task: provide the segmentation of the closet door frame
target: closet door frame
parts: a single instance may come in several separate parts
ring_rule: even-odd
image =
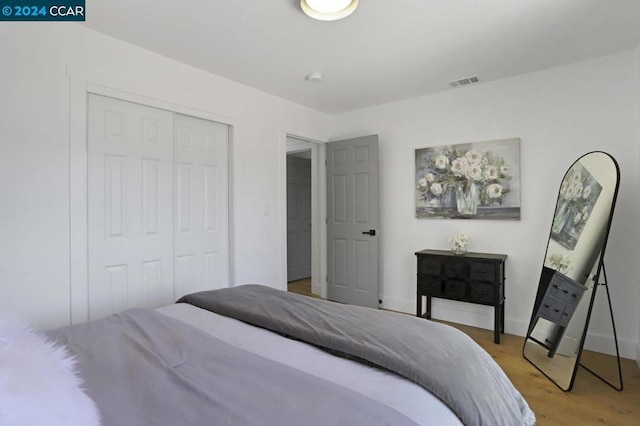
[[[234,203],[233,190],[234,186],[233,175],[234,166],[233,141],[242,130],[238,127],[240,111],[181,95],[164,91],[139,82],[134,82],[91,71],[72,65],[67,65],[66,74],[70,84],[69,99],[69,187],[70,193],[69,206],[70,228],[69,242],[70,258],[70,323],[75,324],[87,321],[89,304],[88,271],[88,156],[87,134],[88,124],[88,97],[90,93],[114,98],[229,125],[228,158],[228,182],[229,286],[235,285],[235,224],[233,220]]]

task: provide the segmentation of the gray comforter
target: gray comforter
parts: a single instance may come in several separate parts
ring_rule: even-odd
[[[301,340],[352,358],[357,358],[395,372],[423,386],[449,406],[466,425],[516,426],[535,424],[535,418],[527,403],[514,387],[503,371],[487,353],[465,334],[451,327],[411,316],[340,304],[311,298],[257,285],[246,285],[233,288],[195,293],[182,298],[177,302],[184,302]]]
[[[107,318],[48,332],[49,337],[67,346],[78,361],[78,368],[88,394],[100,409],[104,425],[123,426],[165,425],[170,426],[195,425],[352,425],[416,425],[413,421],[389,407],[343,387],[232,346],[187,324],[150,310],[134,309]]]

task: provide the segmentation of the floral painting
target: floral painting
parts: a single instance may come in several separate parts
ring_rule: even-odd
[[[415,151],[415,179],[416,217],[433,217],[475,219],[520,219],[520,139],[501,140],[469,143],[419,149]]]
[[[601,185],[597,181],[580,163],[576,163],[569,171],[562,182],[552,225],[551,238],[569,250],[573,250],[588,220],[602,189]]]

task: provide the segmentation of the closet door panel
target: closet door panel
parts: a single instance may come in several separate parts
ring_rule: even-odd
[[[154,307],[173,302],[173,113],[108,97],[89,94],[88,105],[88,267],[89,318],[94,319],[135,306]]]
[[[227,287],[229,278],[228,271],[229,258],[228,225],[228,147],[229,130],[227,125],[182,115],[176,114],[174,120],[175,150],[175,183],[176,193],[174,209],[176,216],[174,231],[175,235],[174,255],[180,267],[176,267],[176,298],[191,292]]]

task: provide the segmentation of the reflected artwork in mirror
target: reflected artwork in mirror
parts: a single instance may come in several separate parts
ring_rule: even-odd
[[[603,258],[619,186],[620,176],[618,164],[612,156],[603,152],[591,152],[579,158],[568,170],[561,183],[534,306],[523,349],[524,357],[564,391],[572,390],[583,347],[596,290],[599,284],[606,285]]]

